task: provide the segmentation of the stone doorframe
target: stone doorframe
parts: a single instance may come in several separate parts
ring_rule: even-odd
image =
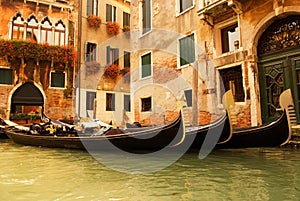
[[[8,97],[7,106],[6,119],[9,119],[10,117],[11,107],[12,101],[12,97],[16,90],[24,84],[28,82],[30,82],[36,87],[38,88],[41,93],[43,97],[44,101],[44,106],[45,104],[46,96],[41,86],[36,83],[32,81],[26,81],[24,82],[18,83],[18,84],[14,86],[14,87],[10,92]]]

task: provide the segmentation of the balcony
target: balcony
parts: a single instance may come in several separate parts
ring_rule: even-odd
[[[206,21],[210,24],[212,25],[213,24],[217,21],[221,21],[224,19],[228,19],[228,17],[241,14],[242,12],[242,3],[246,0],[200,0],[200,8],[198,12],[200,19],[202,19]]]

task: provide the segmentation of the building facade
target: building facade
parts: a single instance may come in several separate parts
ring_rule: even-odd
[[[154,86],[149,90],[142,90],[134,94],[134,113],[137,120],[143,121],[163,113],[167,119],[172,117],[176,100],[184,98],[191,113],[190,121],[194,124],[201,124],[211,120],[213,116],[218,114],[221,107],[221,97],[226,90],[232,89],[236,104],[233,112],[237,120],[233,125],[237,127],[257,125],[274,120],[278,115],[277,110],[279,106],[279,95],[286,88],[292,88],[298,122],[299,120],[299,44],[299,22],[300,2],[296,0],[269,0],[265,1],[225,0],[179,0],[168,2],[153,0],[137,1],[139,0],[131,0],[131,28],[136,31],[133,38],[132,69],[131,81],[135,91],[153,85],[167,90],[157,95],[150,92],[157,91]]]
[[[80,49],[78,56],[80,59],[80,66],[77,79],[75,83],[76,91],[76,112],[80,118],[87,117],[100,119],[106,122],[112,121],[114,124],[119,125],[124,123],[124,117],[129,118],[131,114],[130,107],[130,78],[129,74],[130,64],[130,1],[110,0],[88,0],[86,1],[81,1],[81,9],[79,24],[80,24],[78,38]]]
[[[62,119],[69,119],[73,117],[73,106],[72,98],[74,70],[76,65],[75,60],[76,41],[77,11],[77,3],[72,0],[59,1],[51,0],[44,1],[28,0],[0,0],[1,17],[0,38],[0,56],[1,54],[0,63],[0,116],[5,119],[12,118],[21,118],[22,115],[32,114],[40,115],[42,111],[53,118]]]

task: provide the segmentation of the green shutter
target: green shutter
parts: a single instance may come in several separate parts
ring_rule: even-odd
[[[56,73],[52,72],[51,75],[51,87],[55,87],[64,88],[65,86],[65,73]]]
[[[93,8],[92,5],[93,4],[93,0],[87,0],[87,11],[86,9],[87,15],[88,15],[93,13],[92,8]]]
[[[12,84],[12,80],[13,76],[12,75],[12,70],[10,69],[0,69],[0,84]]]
[[[179,40],[180,50],[180,66],[187,65],[185,64],[193,63],[195,60],[195,49],[194,38],[194,34],[191,35],[186,37]]]
[[[142,78],[146,77],[151,76],[151,70],[152,72],[151,65],[151,53],[149,53],[143,56],[142,57]]]

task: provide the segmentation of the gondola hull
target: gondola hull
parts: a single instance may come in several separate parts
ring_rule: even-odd
[[[217,121],[207,125],[198,127],[198,129],[194,129],[187,127],[186,130],[186,140],[189,141],[193,141],[191,144],[190,150],[198,150],[202,148],[210,148],[208,149],[214,148],[215,145],[219,143],[221,144],[227,142],[231,137],[231,127],[229,119],[227,114],[223,116],[218,120]],[[211,143],[209,147],[202,147],[206,145],[204,144],[205,140],[206,140]]]
[[[223,144],[219,144],[215,147],[219,149],[244,148],[265,147],[278,147],[288,142],[290,138],[290,130],[287,115],[285,110],[278,120],[269,124],[255,127],[237,129],[233,129],[232,135],[231,139],[227,142]]]
[[[9,138],[18,144],[55,148],[69,148],[76,149],[99,150],[114,150],[119,149],[127,151],[138,150],[146,150],[157,151],[167,146],[171,146],[179,142],[183,138],[184,132],[183,133],[184,126],[182,125],[181,114],[177,119],[168,125],[164,126],[158,126],[147,128],[137,128],[133,130],[111,130],[106,132],[105,135],[98,136],[88,135],[71,136],[49,135],[39,135],[29,134],[27,132],[12,128],[5,129],[5,132]]]

